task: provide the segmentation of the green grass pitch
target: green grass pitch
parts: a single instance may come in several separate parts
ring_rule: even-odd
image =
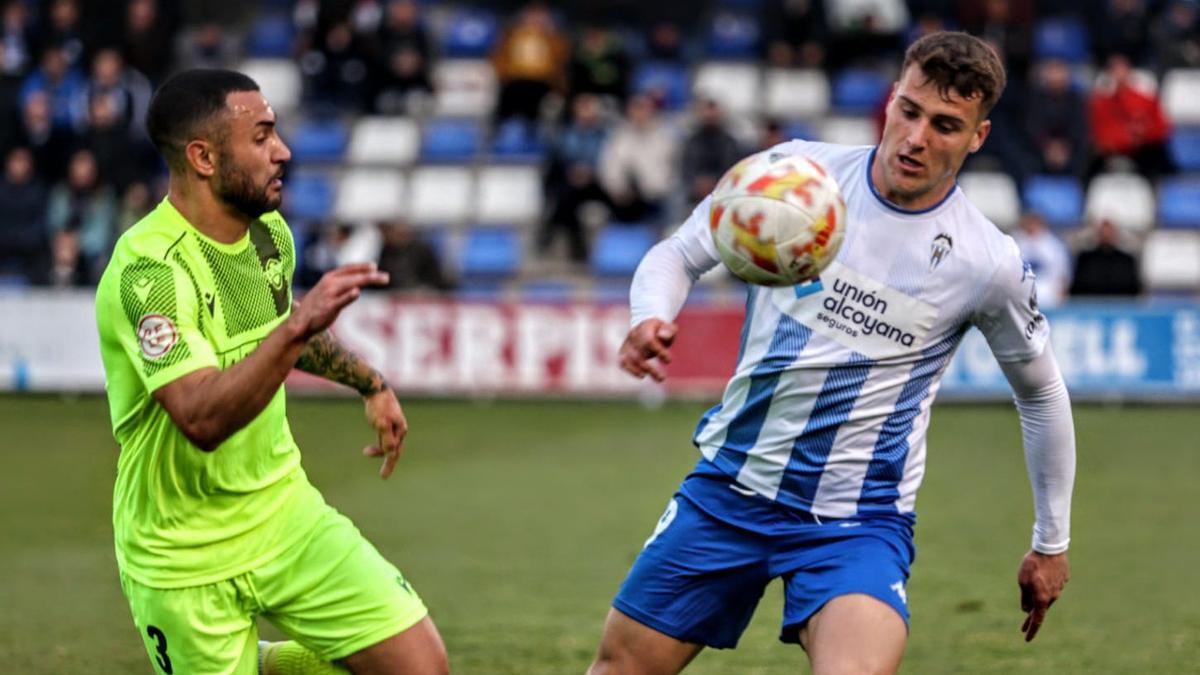
[[[680,402],[652,412],[626,403],[416,401],[405,406],[412,428],[398,475],[382,483],[375,464],[357,454],[370,437],[355,400],[292,400],[290,416],[311,480],[403,570],[429,604],[459,674],[520,675],[583,673],[594,651],[608,603],[672,492],[698,456],[688,439],[703,406]],[[927,478],[918,503],[917,558],[908,592],[914,616],[904,673],[1180,673],[1200,671],[1200,445],[1195,407],[1077,407],[1079,462],[1073,526],[1072,581],[1035,642],[1023,644],[1015,572],[1028,543],[1032,511],[1015,414],[1008,406],[940,406],[932,420]],[[103,398],[0,397],[0,671],[16,673],[151,673],[119,589],[111,544],[110,495],[116,455]],[[802,651],[776,642],[781,605],[777,583],[768,592],[738,650],[704,652],[687,672],[712,675],[807,673]]]

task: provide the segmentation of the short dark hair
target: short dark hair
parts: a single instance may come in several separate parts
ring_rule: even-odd
[[[967,100],[979,95],[983,116],[987,115],[996,104],[1006,85],[1006,74],[1002,61],[993,47],[979,38],[962,32],[935,32],[922,37],[912,44],[906,51],[901,73],[906,72],[911,65],[918,65],[926,78],[937,86],[939,93],[944,99],[948,99],[951,89]]]
[[[172,170],[181,170],[185,167],[184,147],[199,134],[212,133],[216,142],[223,142],[221,126],[212,127],[214,118],[225,111],[228,93],[245,91],[260,91],[259,87],[253,79],[239,72],[217,69],[194,69],[181,72],[167,79],[158,89],[151,100],[146,117],[146,128],[152,142]]]

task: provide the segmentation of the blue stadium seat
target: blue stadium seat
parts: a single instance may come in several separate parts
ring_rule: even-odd
[[[284,175],[285,190],[284,211],[289,218],[301,220],[324,220],[332,213],[335,198],[335,189],[333,180],[325,174],[309,172],[305,172],[294,175]]]
[[[287,141],[292,152],[294,161],[298,163],[311,162],[339,162],[344,156],[349,141],[349,129],[340,120],[333,118],[303,120],[293,131]]]
[[[480,227],[467,231],[460,256],[460,272],[463,277],[507,278],[515,275],[519,270],[521,259],[521,248],[520,239],[517,232],[506,228]]]
[[[654,227],[638,224],[611,223],[600,231],[595,240],[591,263],[592,270],[598,275],[611,277],[632,275],[643,256],[659,240]]]
[[[1177,177],[1164,180],[1160,187],[1158,205],[1158,223],[1165,228],[1179,228],[1200,229],[1200,177]]]
[[[427,161],[440,162],[467,162],[473,159],[481,144],[481,132],[478,124],[472,120],[454,119],[436,119],[427,123],[422,135],[421,158]]]
[[[523,283],[520,288],[520,298],[522,302],[533,302],[561,304],[570,302],[576,299],[578,294],[578,288],[576,284],[568,281],[536,280]]]
[[[794,139],[813,140],[817,140],[817,135],[811,124],[803,121],[791,121],[783,124],[783,130],[785,138],[789,140]]]
[[[1083,221],[1084,192],[1081,185],[1075,178],[1063,176],[1037,175],[1027,179],[1024,185],[1024,205],[1026,209],[1038,212],[1053,229],[1078,227]]]
[[[245,51],[247,56],[259,58],[276,57],[290,57],[294,33],[294,27],[290,17],[285,13],[270,13],[260,17],[251,25],[246,37]]]
[[[538,162],[546,155],[546,146],[533,126],[521,120],[513,119],[502,123],[497,130],[492,141],[492,155],[495,160],[507,162]]]
[[[1183,171],[1200,172],[1200,127],[1175,128],[1169,144],[1171,154],[1177,167]]]
[[[1079,20],[1072,18],[1048,18],[1038,22],[1035,29],[1034,44],[1034,53],[1039,59],[1054,58],[1077,64],[1086,63],[1089,58],[1089,39],[1086,26]]]
[[[635,93],[655,92],[660,96],[664,109],[669,111],[680,110],[690,102],[691,92],[688,72],[685,66],[675,63],[659,61],[643,61],[636,66],[632,78],[632,88]]]
[[[719,11],[713,18],[708,30],[707,52],[710,57],[739,59],[746,58],[753,58],[759,55],[761,31],[758,19],[749,14],[727,11]]]
[[[841,71],[833,79],[832,105],[841,114],[868,114],[874,112],[887,94],[892,83],[890,78],[876,70],[851,68]]]
[[[498,34],[498,22],[496,16],[490,12],[479,9],[459,9],[451,14],[441,37],[441,50],[444,57],[476,58],[487,57]]]

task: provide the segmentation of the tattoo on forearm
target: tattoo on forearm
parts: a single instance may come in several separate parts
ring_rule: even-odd
[[[297,369],[349,386],[365,396],[385,390],[387,385],[381,373],[371,367],[362,359],[339,343],[329,331],[324,331],[309,339],[295,366]]]

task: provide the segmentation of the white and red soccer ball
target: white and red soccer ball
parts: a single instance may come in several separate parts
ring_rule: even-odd
[[[737,276],[747,282],[767,286],[789,286],[815,279],[833,260],[842,242],[845,229],[846,209],[836,181],[819,163],[809,157],[765,151],[743,159],[725,173],[712,193],[709,222],[713,240],[723,262]]]

